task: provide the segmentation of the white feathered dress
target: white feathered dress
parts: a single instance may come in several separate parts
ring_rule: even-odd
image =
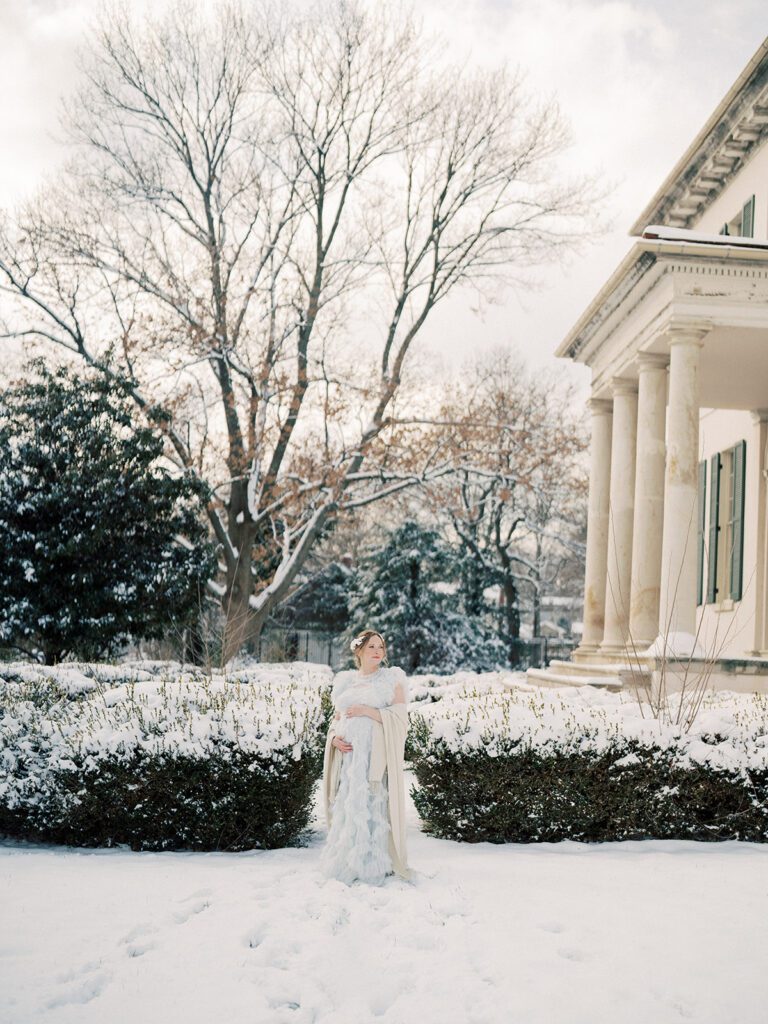
[[[319,862],[325,875],[350,884],[356,880],[380,885],[388,874],[396,873],[407,880],[410,876],[405,847],[405,825],[403,755],[407,725],[407,678],[402,669],[383,666],[366,676],[355,670],[336,674],[331,696],[334,708],[341,716],[331,723],[326,741],[323,783],[328,834]],[[361,704],[379,708],[382,718],[381,724],[366,716],[345,717],[344,712],[349,706]],[[334,736],[342,737],[352,744],[353,750],[344,754],[331,744]],[[394,690],[399,683],[404,689],[406,704],[394,704]]]

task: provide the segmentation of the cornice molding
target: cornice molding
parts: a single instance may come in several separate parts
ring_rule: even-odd
[[[630,229],[630,235],[641,235],[648,224],[664,224],[672,227],[689,228],[704,211],[723,191],[728,183],[752,155],[768,138],[768,40],[766,38],[741,74]]]
[[[768,279],[768,249],[762,249],[720,245],[694,240],[687,242],[668,240],[638,239],[555,352],[556,356],[584,362],[584,351],[609,318],[620,309],[622,320],[630,315],[651,289],[657,286],[662,279],[679,274],[763,280]]]

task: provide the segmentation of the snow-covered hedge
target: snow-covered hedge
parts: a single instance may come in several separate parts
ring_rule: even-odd
[[[129,844],[133,849],[232,849],[272,848],[302,841],[311,812],[314,785],[322,768],[322,745],[329,708],[330,669],[299,664],[245,669],[223,677],[183,672],[168,663],[124,665],[69,665],[50,670],[24,664],[0,665],[0,831],[83,845]]]
[[[410,750],[418,785],[413,797],[428,832],[437,836],[468,841],[517,842],[574,840],[593,841],[648,838],[671,838],[768,840],[768,698],[760,695],[708,694],[690,730],[660,723],[630,695],[579,689],[547,690],[521,685],[509,689],[461,690],[445,693],[440,701],[411,708]]]

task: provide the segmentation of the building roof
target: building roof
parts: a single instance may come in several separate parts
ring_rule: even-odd
[[[555,352],[556,356],[582,361],[579,357],[597,330],[662,256],[689,256],[737,263],[768,263],[768,239],[756,239],[731,236],[716,236],[653,225],[638,239],[600,290]]]
[[[768,136],[768,37],[762,43],[732,86],[630,229],[630,235],[641,235],[648,224],[664,224],[674,227],[687,228],[716,199],[736,172],[742,167],[756,146]]]

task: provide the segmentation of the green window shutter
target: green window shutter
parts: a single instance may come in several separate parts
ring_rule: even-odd
[[[741,600],[743,581],[743,551],[745,495],[746,441],[741,441],[732,449],[733,467],[733,481],[731,514],[732,528],[732,549],[730,555],[730,595],[733,600]]]
[[[754,215],[755,199],[754,195],[743,205],[741,220],[741,235],[745,237],[754,237]]]
[[[721,465],[719,453],[712,456],[710,460],[710,484],[708,572],[707,603],[714,603],[717,598],[717,556],[718,548],[720,473]]]
[[[703,575],[705,544],[705,512],[706,490],[706,460],[701,460],[698,465],[698,526],[697,549],[698,558],[697,563],[697,605],[701,605],[703,601],[704,579]]]

